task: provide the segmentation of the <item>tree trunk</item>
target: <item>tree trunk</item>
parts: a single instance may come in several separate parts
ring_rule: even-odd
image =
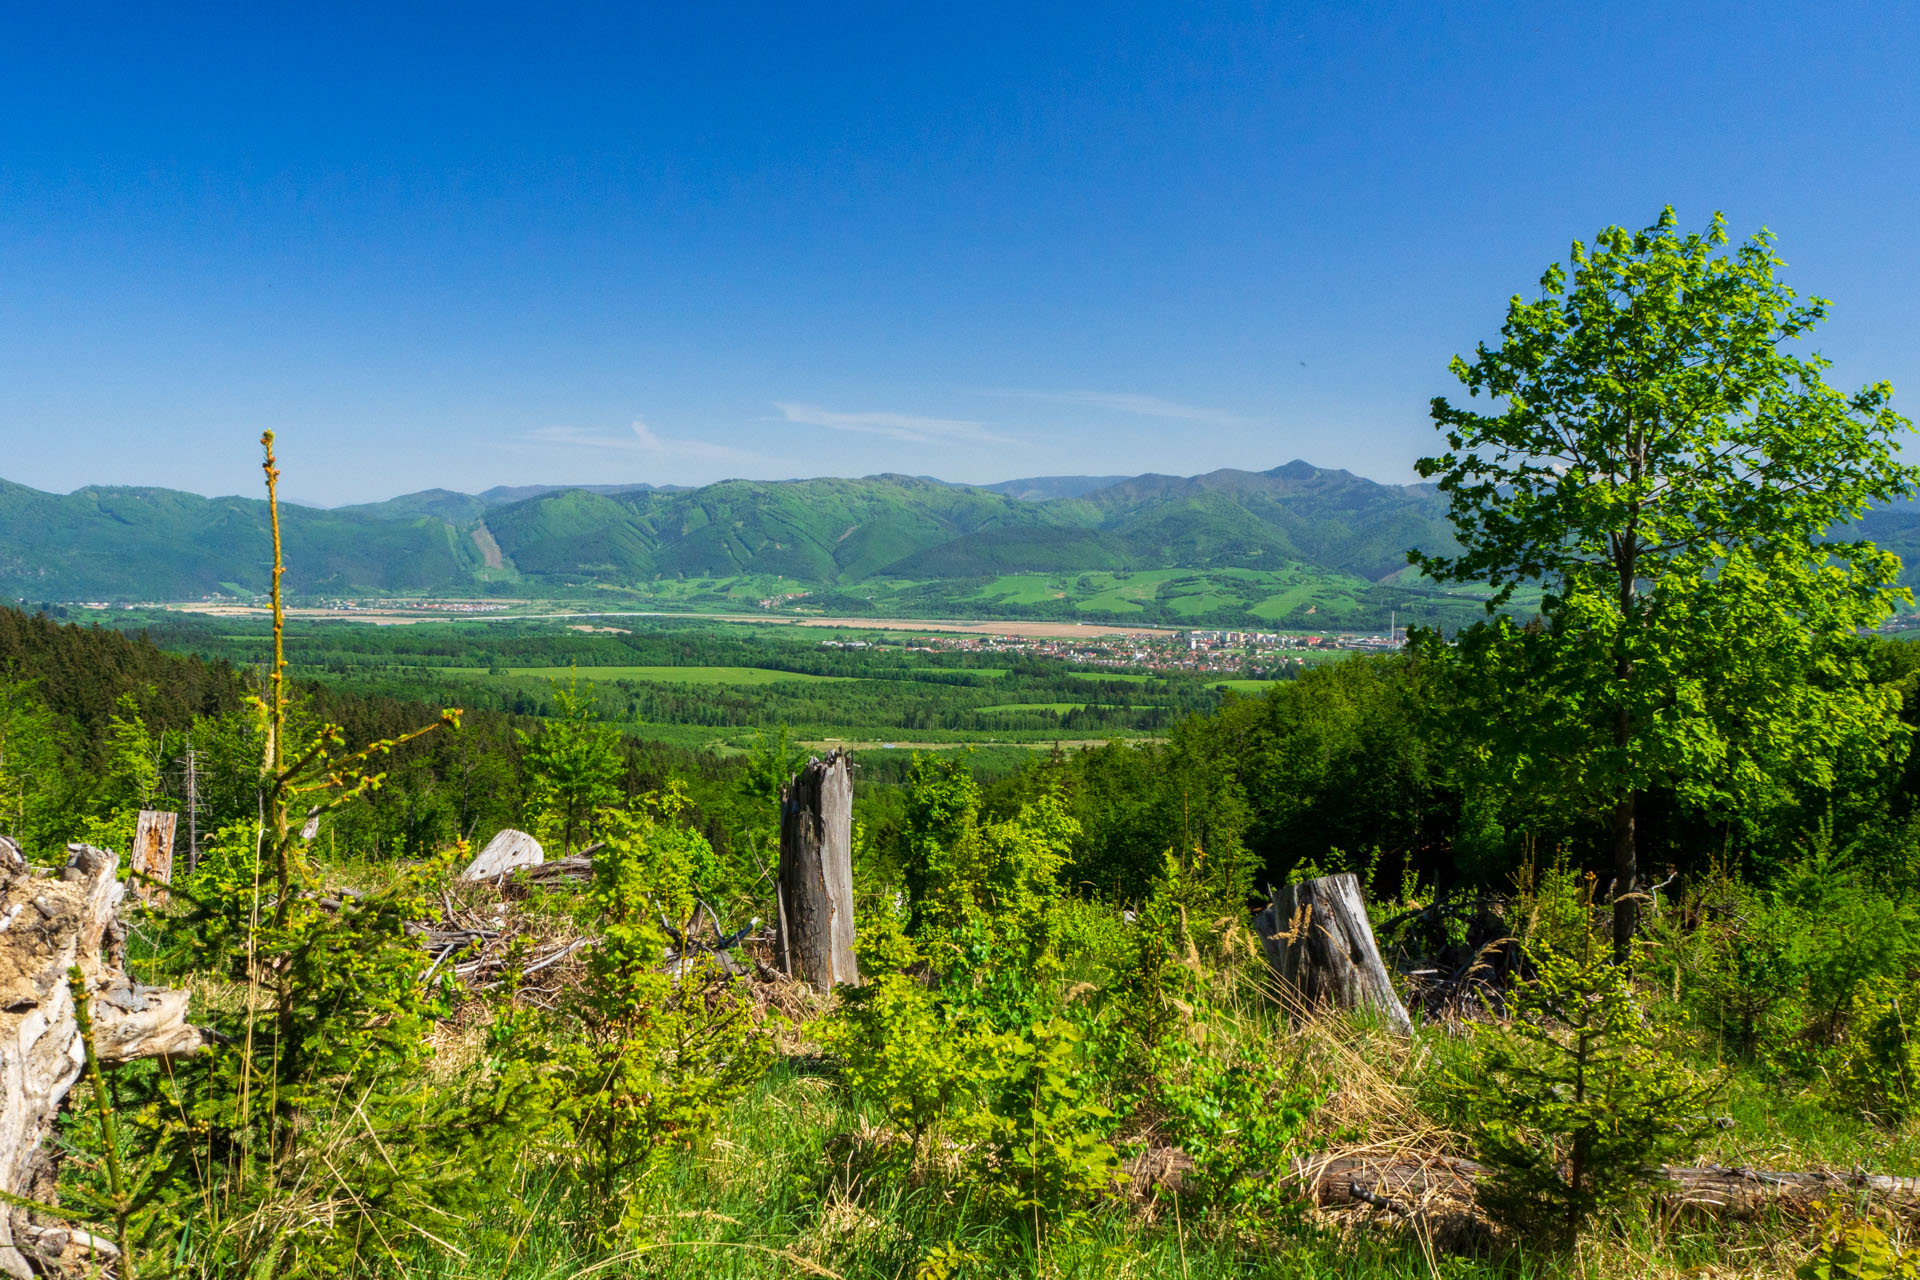
[[[1636,795],[1630,793],[1615,806],[1610,822],[1613,848],[1614,874],[1612,893],[1614,899],[1613,920],[1613,941],[1616,962],[1625,964],[1629,959],[1637,921],[1637,898],[1635,894],[1637,881]]]
[[[824,991],[839,983],[857,983],[851,866],[852,790],[848,755],[835,750],[824,760],[812,758],[783,791],[780,840],[778,960],[783,971]]]
[[[127,886],[116,878],[116,855],[84,845],[71,845],[68,863],[57,880],[29,867],[14,844],[0,838],[0,1189],[12,1195],[32,1195],[42,1162],[41,1147],[65,1096],[82,1074],[84,1060],[68,978],[69,969],[77,965],[87,981],[99,1058],[110,1063],[146,1057],[180,1057],[197,1051],[209,1042],[203,1033],[185,1022],[187,992],[150,990],[132,982],[102,954],[117,942],[117,911]],[[0,1273],[25,1279],[34,1275],[16,1244],[45,1234],[23,1209],[0,1207]]]
[[[1275,888],[1270,905],[1255,918],[1270,967],[1283,986],[1305,1006],[1327,1003],[1343,1008],[1371,1007],[1379,1011],[1398,1033],[1411,1034],[1411,1022],[1380,957],[1356,876],[1340,874]]]

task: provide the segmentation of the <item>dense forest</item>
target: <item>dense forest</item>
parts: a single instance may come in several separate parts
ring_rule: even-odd
[[[1002,755],[981,782],[985,811],[1004,817],[1034,794],[1058,793],[1079,826],[1066,874],[1136,902],[1158,874],[1158,850],[1198,845],[1210,851],[1224,898],[1248,899],[1303,867],[1363,871],[1390,886],[1407,877],[1451,891],[1501,891],[1528,862],[1563,856],[1574,866],[1604,867],[1603,835],[1578,810],[1550,808],[1449,747],[1467,696],[1418,652],[1392,656],[1353,656],[1173,723],[1162,740],[1029,753],[1031,762],[1009,771]],[[197,824],[208,832],[256,816],[259,742],[247,700],[258,695],[256,670],[160,649],[149,639],[0,608],[0,670],[5,671],[4,831],[29,848],[56,849],[141,806],[186,811],[186,751],[196,753]],[[1906,865],[1920,836],[1920,764],[1906,756],[1859,759],[1817,787],[1785,785],[1740,810],[1696,804],[1671,789],[1650,792],[1641,819],[1649,864],[1696,877],[1718,866],[1764,882],[1818,840],[1889,886],[1920,868]],[[467,708],[460,731],[428,738],[395,752],[382,787],[331,832],[342,857],[421,857],[460,839],[479,847],[503,827],[532,825],[526,746],[548,731],[561,685],[523,703],[524,713]],[[626,732],[608,734],[620,757],[619,790],[629,800],[679,779],[697,800],[690,812],[722,850],[769,820],[760,800],[777,787],[777,772],[800,754],[773,731],[760,758],[680,751]],[[309,722],[341,725],[349,742],[383,739],[437,716],[441,703],[343,692],[325,679],[301,683],[298,712]],[[1875,684],[1898,693],[1901,724],[1920,729],[1920,650],[1907,641],[1863,635],[1852,642]],[[899,865],[903,769],[892,763],[877,777],[863,773],[859,802],[875,859]],[[615,718],[584,668],[576,687],[583,720],[600,725]],[[719,662],[731,655],[702,634],[682,659]],[[547,640],[530,636],[523,657],[546,658]],[[824,675],[840,660],[829,649],[816,662]],[[756,661],[795,661],[754,648]],[[975,679],[959,664],[946,679]],[[741,900],[747,915],[770,904]],[[472,655],[451,648],[449,666]],[[711,688],[686,695],[715,701]]]

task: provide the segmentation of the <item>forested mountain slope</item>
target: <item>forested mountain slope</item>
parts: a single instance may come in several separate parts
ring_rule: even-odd
[[[753,580],[885,610],[886,593],[874,584],[919,584],[916,605],[934,604],[953,583],[983,586],[1007,575],[1115,575],[1192,570],[1244,604],[1205,607],[1269,621],[1278,618],[1273,574],[1319,585],[1298,598],[1361,597],[1385,581],[1406,582],[1405,551],[1451,545],[1443,497],[1431,485],[1394,486],[1296,461],[1268,471],[1221,470],[1199,476],[1045,477],[977,488],[900,475],[770,482],[728,481],[693,489],[631,485],[503,487],[472,495],[437,489],[335,510],[284,506],[289,592],[296,597],[389,593],[466,594],[489,591],[540,594],[589,586],[649,591],[682,580]],[[89,487],[58,496],[0,480],[0,595],[33,601],[186,599],[266,590],[269,529],[262,501],[147,488]],[[1906,503],[1869,515],[1865,531],[1898,552],[1920,545],[1920,509]],[[1093,597],[1118,588],[1103,578],[1085,588]]]

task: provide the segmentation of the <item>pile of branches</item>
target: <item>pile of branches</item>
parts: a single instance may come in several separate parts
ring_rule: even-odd
[[[561,990],[574,980],[580,953],[596,940],[595,935],[576,930],[566,918],[547,917],[516,909],[514,898],[525,898],[524,890],[515,895],[488,893],[476,903],[456,903],[448,892],[441,895],[442,912],[439,919],[410,927],[415,939],[433,958],[426,979],[449,971],[470,991],[487,991],[512,980],[518,1000],[550,1008]],[[662,915],[659,924],[671,944],[663,957],[665,969],[679,975],[695,959],[710,959],[721,972],[734,978],[751,971],[766,982],[777,978],[763,958],[771,949],[771,938],[756,921],[727,933],[714,907],[702,901],[682,928]],[[542,865],[563,868],[576,861],[588,861],[584,856]],[[518,881],[541,867],[523,869],[516,877]],[[565,871],[548,880],[567,878]]]
[[[1407,1006],[1423,1011],[1428,1022],[1459,1021],[1489,1014],[1500,1018],[1506,1013],[1506,994],[1514,983],[1531,975],[1531,966],[1510,927],[1507,900],[1493,895],[1441,901],[1410,909],[1386,921],[1377,932],[1384,948],[1406,981]]]

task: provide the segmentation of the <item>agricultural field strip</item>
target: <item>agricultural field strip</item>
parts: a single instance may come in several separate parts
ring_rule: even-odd
[[[549,680],[565,680],[576,674],[582,678],[600,681],[640,680],[667,683],[765,685],[786,681],[833,683],[869,679],[891,679],[888,675],[856,676],[823,675],[757,667],[644,665],[640,666],[570,666],[504,667],[499,670],[500,676]],[[473,677],[489,677],[490,668],[470,667],[422,667],[423,672]]]

